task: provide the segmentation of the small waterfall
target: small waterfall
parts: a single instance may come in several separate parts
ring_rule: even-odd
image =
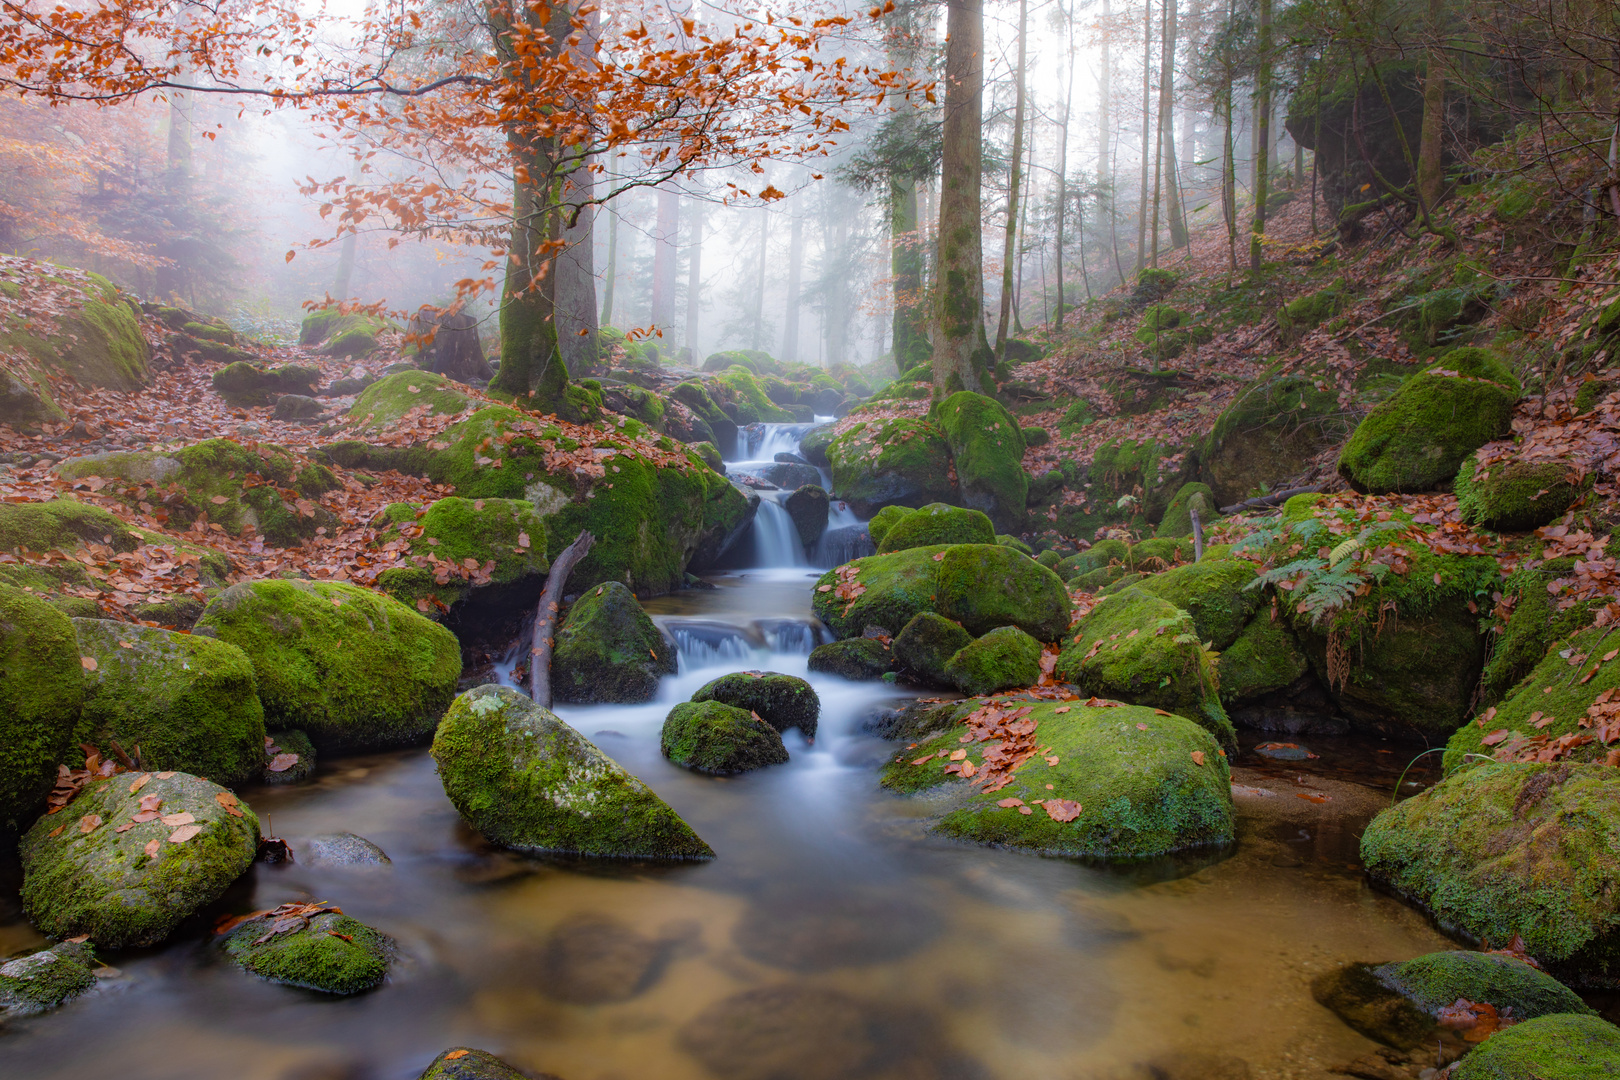
[[[818,540],[811,558],[812,565],[819,567],[834,567],[858,558],[874,554],[876,548],[864,523],[843,500],[834,500],[830,505],[827,525]]]
[[[721,624],[682,622],[668,624],[665,629],[675,642],[679,667],[682,672],[714,666],[734,666],[752,661],[757,645],[738,627]]]
[[[767,492],[763,494],[752,525],[754,548],[753,568],[777,568],[809,565],[797,528],[787,510]]]
[[[798,453],[801,438],[817,425],[813,423],[757,423],[747,425],[740,429],[738,437],[739,460],[745,462],[774,461],[776,453]]]

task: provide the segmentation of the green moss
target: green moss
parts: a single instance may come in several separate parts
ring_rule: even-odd
[[[789,756],[778,730],[751,711],[711,700],[680,703],[669,712],[661,731],[660,745],[663,755],[676,763],[699,772],[718,775],[739,773],[788,761]]]
[[[353,359],[368,355],[377,348],[377,338],[370,331],[356,326],[333,336],[322,351],[328,355]]]
[[[574,729],[521,694],[504,687],[481,686],[459,696],[437,729],[432,749],[447,796],[469,823],[492,843],[521,850],[571,852],[589,856],[673,859],[712,858],[714,853],[656,794],[610,759]]]
[[[211,386],[231,405],[239,407],[269,406],[277,396],[287,394],[312,395],[322,376],[318,368],[302,365],[288,365],[269,367],[240,359],[217,369],[212,375]]]
[[[363,428],[378,429],[394,424],[413,409],[427,406],[425,415],[438,416],[459,413],[467,409],[474,403],[445,377],[431,372],[400,372],[384,377],[364,389],[348,412],[349,419],[359,422]]]
[[[1108,538],[1096,542],[1089,548],[1066,560],[1057,568],[1057,572],[1064,576],[1075,576],[1115,564],[1125,564],[1129,557],[1129,545],[1118,539]]]
[[[966,544],[949,547],[938,564],[936,611],[960,623],[969,632],[978,636],[1001,626],[1016,626],[1040,641],[1056,641],[1068,627],[1072,601],[1057,574],[1012,549],[992,544]]]
[[[962,693],[970,696],[985,695],[1035,685],[1040,676],[1041,643],[1014,626],[1005,626],[991,631],[964,646],[949,659],[944,671],[949,683]]]
[[[1191,614],[1199,638],[1216,651],[1223,651],[1234,642],[1260,604],[1262,596],[1258,588],[1248,588],[1257,578],[1254,564],[1244,559],[1206,559],[1200,562],[1186,564],[1143,578],[1136,587],[1160,597]]]
[[[131,552],[141,545],[141,536],[105,509],[59,497],[46,502],[28,503],[0,503],[0,550],[16,552],[20,550],[42,553],[55,549],[68,553],[87,543],[103,544],[116,552]]]
[[[1222,703],[1229,706],[1237,705],[1291,685],[1309,670],[1308,661],[1284,621],[1264,610],[1255,614],[1237,637],[1219,656],[1217,665]]]
[[[989,517],[977,510],[960,508],[941,503],[933,503],[897,517],[890,527],[883,530],[883,539],[878,545],[878,552],[882,554],[909,548],[946,544],[996,544],[995,530]]]
[[[1198,482],[1190,482],[1182,486],[1171,500],[1155,532],[1155,537],[1168,538],[1186,537],[1193,535],[1192,510],[1197,509],[1201,524],[1207,529],[1219,516],[1214,494],[1208,485]]]
[[[1430,911],[1441,925],[1466,940],[1502,943],[1521,935],[1528,950],[1552,973],[1568,984],[1611,981],[1620,969],[1620,839],[1620,771],[1602,765],[1492,764],[1461,770],[1439,784],[1378,814],[1362,836],[1361,857],[1373,879]]]
[[[340,334],[356,329],[374,333],[393,328],[393,324],[382,318],[361,313],[343,314],[335,307],[311,310],[301,322],[299,344],[306,346],[318,345]]]
[[[43,601],[11,586],[0,585],[0,833],[13,833],[24,826],[50,789],[58,763],[66,760],[84,694],[80,656],[72,622]]]
[[[459,643],[448,631],[387,596],[342,583],[268,579],[234,585],[209,604],[196,629],[241,648],[252,662],[269,727],[299,727],[322,751],[376,749],[414,744],[427,739],[453,695],[461,667]]]
[[[1454,1073],[1454,1080],[1605,1080],[1620,1073],[1620,1028],[1594,1016],[1560,1014],[1541,1017],[1499,1031],[1463,1058]]]
[[[1513,610],[1494,642],[1481,679],[1481,704],[1487,707],[1498,703],[1539,665],[1553,644],[1572,636],[1591,623],[1598,602],[1589,600],[1562,609],[1546,588],[1552,581],[1571,574],[1576,560],[1572,556],[1520,565],[1503,583],[1499,592],[1513,599]]]
[[[1203,344],[1213,339],[1213,331],[1204,326],[1197,325],[1188,314],[1167,304],[1151,304],[1144,310],[1139,328],[1133,335],[1136,341],[1147,349],[1149,355],[1159,360],[1171,359],[1181,354],[1189,344]]]
[[[155,944],[196,911],[219,898],[251,865],[257,853],[259,822],[250,809],[231,800],[240,815],[229,814],[217,797],[231,798],[223,788],[187,774],[144,774],[147,780],[135,791],[129,790],[141,777],[127,773],[90,784],[62,812],[41,818],[23,838],[19,847],[24,873],[21,899],[31,921],[45,933],[62,938],[87,934],[96,945],[114,948]],[[177,828],[155,818],[121,832],[117,829],[139,813],[142,799],[159,799],[162,815],[189,813],[202,830],[183,842],[171,842]],[[157,855],[147,855],[147,844],[158,840]],[[82,828],[100,818],[87,834]]]
[[[1218,417],[1199,450],[1201,477],[1210,485],[1217,505],[1230,505],[1265,491],[1298,471],[1301,463],[1343,440],[1352,427],[1347,406],[1341,403],[1341,393],[1333,374],[1325,370],[1266,374],[1247,385]]]
[[[913,617],[894,638],[892,647],[893,657],[909,677],[926,685],[948,687],[955,685],[946,670],[951,658],[973,641],[973,636],[958,623],[928,610]]]
[[[587,591],[570,609],[557,636],[551,671],[554,694],[563,702],[635,702],[651,700],[657,693],[659,677],[677,672],[675,650],[669,647],[628,588],[617,582],[608,582]]]
[[[1056,668],[1056,677],[1097,695],[1165,709],[1190,718],[1210,730],[1223,745],[1236,746],[1235,733],[1219,699],[1215,659],[1204,647],[1191,615],[1134,584],[1100,602],[1081,623],[1078,637],[1066,642]]]
[[[1091,593],[1095,593],[1122,582],[1133,582],[1141,579],[1144,575],[1132,571],[1123,565],[1112,565],[1097,568],[1071,577],[1065,584],[1068,589]]]
[[[144,768],[187,772],[230,787],[257,778],[262,769],[265,728],[252,665],[240,648],[205,637],[98,619],[74,619],[80,654],[96,661],[95,670],[85,672],[86,692],[83,709],[74,732],[74,743],[96,746],[110,760],[114,741],[128,753],[139,753]]]
[[[87,944],[62,941],[52,946],[0,963],[0,1014],[14,1017],[31,1015],[53,1008],[93,987],[97,981],[91,965],[95,964],[94,949]]]
[[[12,313],[0,321],[0,350],[32,362],[41,374],[70,377],[83,386],[131,392],[147,382],[150,349],[135,316],[114,285],[96,273],[59,277],[57,269],[38,262],[7,258],[5,279],[35,278],[30,287],[44,291],[32,304],[12,307]],[[43,414],[56,412],[47,392]],[[8,295],[17,295],[12,280],[6,281]],[[35,373],[24,373],[31,382]]]
[[[375,929],[338,912],[324,912],[308,918],[301,927],[271,935],[271,919],[263,915],[241,923],[223,939],[223,951],[245,971],[281,984],[340,995],[354,994],[379,985],[387,974],[393,949],[393,941]]]
[[[405,541],[407,565],[385,570],[377,579],[378,586],[396,599],[432,617],[453,617],[455,608],[479,588],[505,589],[527,582],[520,604],[531,607],[542,586],[549,567],[546,525],[527,501],[450,497],[433,502],[418,519],[417,508],[408,504],[392,504],[384,510],[391,524],[376,535],[379,548],[397,541]],[[457,572],[440,575],[441,566],[462,568],[469,558],[489,577],[485,586],[475,586]]]
[[[950,481],[951,460],[949,447],[942,433],[930,422],[903,418],[873,420],[851,426],[826,447],[833,480],[832,496],[849,501],[862,517],[890,504],[917,507],[931,503],[949,501],[955,490]]]
[[[832,675],[852,681],[869,681],[881,678],[893,670],[894,660],[889,647],[877,639],[853,638],[818,646],[812,651],[808,659],[808,671]]]
[[[237,335],[230,327],[197,322],[186,322],[179,328],[185,333],[193,337],[229,345],[238,345]]]
[[[1291,338],[1300,337],[1343,310],[1350,298],[1345,283],[1341,279],[1318,291],[1303,295],[1285,305],[1278,313],[1278,326]]]
[[[936,407],[936,419],[945,436],[955,468],[963,505],[986,512],[1000,530],[1009,531],[1023,526],[1029,478],[1021,466],[1026,444],[1017,421],[1000,402],[980,394],[962,391],[947,398]]]
[[[1493,1004],[1500,1012],[1511,1008],[1513,1016],[1522,1020],[1555,1013],[1592,1014],[1580,997],[1555,979],[1518,958],[1470,951],[1444,951],[1421,956],[1404,962],[1387,964],[1376,970],[1377,977],[1432,1017],[1461,997],[1472,1002]]]
[[[1464,521],[1498,531],[1518,532],[1538,528],[1561,517],[1591,485],[1590,476],[1579,482],[1567,462],[1508,461],[1495,463],[1488,469],[1481,469],[1476,459],[1471,457],[1463,462],[1456,475],[1455,490],[1459,510]]]
[[[1139,542],[1130,546],[1127,562],[1131,569],[1147,572],[1158,572],[1190,560],[1193,554],[1193,545],[1190,538],[1157,537]]]
[[[1026,556],[1035,557],[1035,550],[1028,544],[1014,536],[1004,534],[1000,534],[995,537],[995,543],[1016,551]],[[1046,565],[1043,561],[1042,565]]]
[[[813,612],[840,638],[860,636],[868,626],[882,627],[892,636],[898,634],[910,620],[920,612],[936,610],[936,583],[938,563],[933,556],[949,549],[942,546],[935,548],[915,548],[887,555],[866,557],[849,564],[858,567],[856,579],[864,588],[862,594],[852,600],[841,599],[834,594],[837,583],[834,571],[828,571],[818,580],[813,597]]]
[[[816,733],[821,703],[812,687],[804,679],[773,672],[746,671],[729,674],[708,682],[692,695],[692,702],[716,701],[757,714],[779,732],[797,727],[807,739],[813,739]]]
[[[317,755],[313,744],[305,733],[295,728],[267,732],[263,747],[263,768],[260,775],[261,781],[268,785],[296,784],[308,779],[314,775]],[[291,755],[298,760],[280,771],[271,771],[269,765],[282,755]]]
[[[439,1055],[418,1080],[528,1080],[528,1074],[520,1072],[492,1054],[475,1048],[457,1047],[447,1050]]]
[[[1211,736],[1183,718],[1129,706],[1102,708],[1036,703],[1029,717],[1036,721],[1035,741],[1058,761],[1054,766],[1038,755],[1019,768],[1011,785],[986,794],[955,780],[952,793],[961,802],[934,825],[944,835],[1046,854],[1131,859],[1232,842],[1233,822],[1227,766]],[[925,773],[943,777],[944,759],[937,758],[917,767],[909,764],[923,752],[957,746],[954,728],[886,768],[884,783],[893,789],[905,774]],[[1080,814],[1069,823],[1053,820],[1037,802],[1048,798],[1079,802]],[[967,758],[978,765],[993,742],[969,745]],[[1006,799],[1021,799],[1033,812],[1025,815],[1015,806],[999,806]]]
[[[751,371],[741,365],[734,365],[717,375],[715,380],[730,391],[738,410],[737,423],[742,424],[761,422],[793,422],[793,415],[772,402],[760,382]]]
[[[897,505],[888,505],[879,510],[868,523],[868,531],[875,544],[881,545],[891,529],[903,519],[915,511],[911,508]]]

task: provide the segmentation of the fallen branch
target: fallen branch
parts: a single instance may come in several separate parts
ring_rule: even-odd
[[[1193,533],[1195,552],[1195,562],[1201,561],[1204,549],[1204,536],[1198,508],[1195,506],[1190,509],[1190,516]]]
[[[1221,508],[1221,514],[1228,515],[1254,509],[1270,508],[1279,505],[1295,495],[1321,492],[1324,485],[1318,484],[1289,489],[1264,496],[1249,499],[1242,502]]]
[[[573,543],[561,552],[552,565],[540,598],[533,627],[529,660],[531,696],[536,703],[549,710],[552,703],[550,665],[554,642],[554,629],[566,582],[575,565],[589,553],[595,538],[589,531],[581,531]]]

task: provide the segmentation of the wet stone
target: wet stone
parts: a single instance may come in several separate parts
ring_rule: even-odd
[[[1302,761],[1318,757],[1300,744],[1289,742],[1267,742],[1257,745],[1253,751],[1260,756],[1271,760],[1282,761]]]
[[[519,1071],[489,1052],[475,1048],[457,1047],[441,1053],[421,1076],[418,1080],[529,1080],[530,1074]]]
[[[919,949],[938,935],[942,924],[933,909],[910,899],[873,890],[832,893],[805,892],[763,895],[746,912],[733,930],[733,941],[742,952],[755,961],[778,968],[809,973],[849,966],[894,961]]]
[[[93,970],[95,962],[94,952],[90,945],[65,941],[0,964],[0,1016],[24,1016],[48,1010],[88,990],[97,982]]]
[[[1433,1019],[1398,992],[1385,985],[1376,974],[1376,964],[1353,963],[1318,976],[1312,983],[1311,990],[1316,1001],[1332,1011],[1352,1029],[1370,1039],[1398,1049],[1407,1050],[1428,1040],[1435,1029]]]
[[[633,927],[611,917],[581,912],[567,917],[550,935],[541,954],[539,988],[547,997],[570,1004],[593,1005],[624,1001],[638,996],[658,981],[675,943],[669,938],[654,938],[637,933]]]
[[[317,867],[373,867],[391,864],[391,859],[380,847],[361,837],[347,832],[312,837],[297,847],[297,858],[304,864]]]

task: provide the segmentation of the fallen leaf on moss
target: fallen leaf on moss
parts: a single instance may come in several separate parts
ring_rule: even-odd
[[[168,836],[168,843],[178,844],[187,842],[202,832],[202,826],[195,824],[184,824]]]

